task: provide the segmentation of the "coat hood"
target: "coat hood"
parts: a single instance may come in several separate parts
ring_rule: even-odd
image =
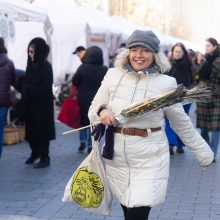
[[[35,38],[31,40],[28,46],[28,50],[31,44],[32,45],[35,47],[34,62],[35,63],[41,63],[45,61],[46,60],[49,53],[49,47],[46,43],[44,39],[37,37],[39,38]]]
[[[3,53],[5,54],[0,54],[0,66],[4,66],[8,61],[8,59],[7,54]]]
[[[102,65],[103,63],[103,53],[101,48],[97,46],[92,46],[87,49],[86,48],[86,52],[83,58],[82,57],[82,62],[84,63],[93,64]]]

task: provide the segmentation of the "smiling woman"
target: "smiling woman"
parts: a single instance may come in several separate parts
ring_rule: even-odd
[[[166,57],[159,52],[159,40],[155,34],[151,31],[135,30],[128,39],[125,48],[116,56],[115,68],[110,68],[93,100],[89,110],[89,116],[91,124],[100,120],[103,125],[107,125],[105,145],[103,149],[103,156],[106,160],[106,171],[107,179],[111,192],[120,202],[124,212],[125,220],[147,220],[151,207],[163,203],[165,199],[169,173],[169,150],[167,138],[164,129],[165,115],[171,123],[172,126],[185,143],[196,155],[202,166],[209,165],[213,159],[213,154],[208,145],[201,137],[194,128],[190,120],[184,111],[181,104],[176,104],[163,109],[158,109],[149,113],[144,114],[125,123],[116,121],[115,116],[131,104],[152,98],[172,89],[178,88],[175,78],[162,74],[169,69],[170,65]]]
[[[146,66],[150,66],[153,62],[154,60],[154,56],[153,52],[146,48],[141,46],[137,46],[139,47],[132,47],[130,50],[130,62],[134,69],[134,70],[139,71],[143,70]]]

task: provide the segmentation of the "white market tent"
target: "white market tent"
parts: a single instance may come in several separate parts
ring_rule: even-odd
[[[105,64],[108,65],[109,55],[112,55],[121,43],[121,42],[126,40],[129,35],[136,29],[149,29],[144,26],[138,26],[130,23],[121,17],[113,16],[112,17],[101,11],[79,7],[70,0],[37,0],[32,4],[25,3],[24,1],[14,0],[0,0],[0,13],[6,13],[14,18],[14,20],[19,22],[15,22],[16,30],[15,42],[8,41],[8,46],[9,56],[15,62],[16,68],[25,69],[27,57],[27,45],[32,38],[40,36],[47,40],[50,46],[51,50],[50,54],[53,68],[55,85],[56,83],[63,82],[65,74],[73,74],[80,64],[79,58],[71,53],[80,45],[87,47],[93,45],[97,45],[103,48]],[[164,35],[153,29],[161,41],[161,45],[171,45],[180,40]],[[52,31],[50,20],[53,26],[53,33],[51,36],[47,33]]]
[[[101,47],[103,51],[105,64],[108,65],[109,59],[109,54],[120,45],[121,32],[118,26],[114,25],[113,21],[110,16],[103,12],[93,9],[89,9],[77,6],[72,1],[66,0],[37,0],[32,4],[42,8],[43,8],[47,11],[54,28],[54,32],[51,37],[53,48],[52,56],[53,58],[53,64],[55,84],[64,79],[64,74],[73,74],[76,70],[79,65],[80,65],[80,61],[78,57],[72,54],[76,47],[80,45],[84,46],[86,48],[92,45],[96,45]]]
[[[37,6],[42,8],[47,11],[54,29],[53,34],[51,37],[52,51],[52,57],[53,63],[52,63],[54,75],[54,80],[55,84],[63,81],[65,74],[70,74],[74,71],[74,67],[78,67],[80,63],[78,57],[73,56],[72,52],[74,51],[76,46],[81,45],[86,47],[87,43],[87,37],[89,30],[87,23],[78,18],[75,17],[73,9],[73,4],[67,1],[60,1],[56,0],[52,1],[42,0],[44,1],[37,1],[32,4],[34,7]]]
[[[122,41],[125,41],[130,34],[136,29],[149,29],[144,26],[138,26],[128,22],[123,18],[115,16],[111,16],[101,11],[89,8],[80,7],[69,0],[36,0],[33,4],[46,10],[47,11],[54,28],[54,34],[51,36],[53,49],[52,55],[55,83],[63,82],[65,74],[74,74],[77,68],[80,64],[79,58],[73,55],[72,53],[77,46],[81,45],[87,48],[92,45],[96,45],[101,47],[103,51],[105,64],[109,65],[109,56],[113,55],[120,45]],[[159,32],[157,33],[163,45],[170,44],[170,39]]]
[[[5,36],[7,44],[9,57],[14,61],[16,68],[25,70],[27,59],[27,46],[31,39],[35,37],[41,37],[48,41],[51,50],[50,59],[52,63],[54,75],[54,82],[58,83],[63,81],[65,74],[73,74],[80,64],[80,61],[78,57],[73,55],[72,53],[78,45],[82,45],[86,47],[93,45],[97,45],[103,48],[105,64],[108,65],[109,53],[109,49],[115,49],[119,46],[120,30],[114,27],[109,16],[103,12],[95,10],[86,9],[75,5],[73,2],[66,0],[48,0],[36,1],[33,5],[20,0],[0,0],[0,13],[8,19],[8,17],[12,18],[15,29],[15,34],[12,40]],[[53,25],[53,34],[51,36],[47,34],[52,28],[50,21]]]
[[[13,17],[16,21],[32,21],[46,23],[48,22],[48,18],[47,14],[44,10],[34,7],[31,5],[20,0],[0,0],[0,13],[8,14]]]
[[[33,6],[23,1],[17,0],[0,0],[0,17],[1,21],[0,36],[4,38],[6,41],[8,52],[9,57],[14,61],[16,68],[24,70],[26,68],[27,56],[27,48],[29,41],[35,36],[27,34],[33,30],[34,25],[37,25],[42,37],[45,38],[50,44],[50,36],[53,31],[53,29],[46,11],[37,7],[33,7]]]

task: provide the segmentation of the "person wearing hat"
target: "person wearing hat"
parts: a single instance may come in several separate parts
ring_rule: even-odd
[[[112,193],[120,203],[124,212],[125,220],[147,220],[152,207],[165,202],[169,173],[169,165],[170,159],[168,142],[164,128],[165,126],[165,115],[168,119],[172,127],[182,140],[196,156],[196,157],[203,168],[212,163],[213,157],[213,153],[209,146],[195,129],[180,103],[148,113],[122,124],[116,120],[114,116],[133,103],[151,98],[164,92],[177,87],[177,83],[175,78],[162,74],[170,69],[170,65],[166,57],[159,50],[159,38],[151,31],[136,30],[131,34],[126,43],[126,48],[122,49],[116,58],[115,67],[108,70],[104,79],[91,104],[88,115],[91,123],[95,123],[99,120],[104,125],[108,126],[106,132],[107,139],[106,139],[102,154],[106,162],[106,172],[108,184]],[[114,137],[109,141],[110,136],[107,132],[110,127]]]
[[[81,61],[84,55],[85,55],[86,49],[82,46],[78,46],[73,53],[74,54],[76,54],[80,59]]]

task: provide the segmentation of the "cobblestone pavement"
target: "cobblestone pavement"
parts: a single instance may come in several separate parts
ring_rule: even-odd
[[[78,153],[77,149],[79,144],[78,137],[78,133],[62,136],[62,132],[70,129],[57,121],[56,124],[57,140],[51,142],[50,152],[51,160],[51,167],[42,169],[34,169],[32,165],[26,165],[24,162],[30,154],[28,144],[24,142],[14,145],[4,146],[3,151],[3,156],[0,162],[0,220],[68,220],[123,220],[123,216],[122,211],[117,201],[113,201],[112,212],[110,216],[106,216],[94,214],[87,212],[73,204],[64,204],[61,200],[65,186],[70,177],[75,169],[86,156],[86,153]],[[218,154],[217,163],[211,165],[205,172],[201,170],[196,158],[186,149],[184,154],[176,154],[171,160],[170,171],[170,175],[167,198],[165,204],[152,208],[149,220],[220,220],[220,159]]]

